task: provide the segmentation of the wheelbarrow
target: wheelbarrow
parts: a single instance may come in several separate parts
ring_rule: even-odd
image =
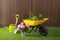
[[[29,33],[33,30],[37,31],[35,30],[38,29],[39,32],[42,36],[46,36],[48,33],[47,27],[46,29],[44,26],[41,25],[44,24],[48,19],[49,18],[45,18],[41,20],[36,20],[24,19],[23,21],[25,24],[29,24],[31,29],[29,32]],[[36,29],[34,29],[35,27]]]

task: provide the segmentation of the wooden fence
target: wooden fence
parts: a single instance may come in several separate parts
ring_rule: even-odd
[[[41,13],[44,17],[48,17],[49,19],[50,20],[45,23],[46,26],[57,26],[55,27],[60,26],[60,0],[0,0],[0,25],[4,25],[2,26],[8,25],[12,23],[15,23],[15,14],[18,13],[20,14],[22,19],[23,19],[28,16],[25,15],[28,14],[29,11],[31,11],[35,12],[39,14]],[[19,20],[19,22],[20,22],[20,21]]]

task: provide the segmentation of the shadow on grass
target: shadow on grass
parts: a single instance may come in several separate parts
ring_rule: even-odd
[[[59,35],[49,35],[45,36],[39,35],[28,35],[26,36],[35,37],[60,37]]]
[[[60,37],[60,29],[49,29],[48,32],[48,37]]]
[[[46,37],[60,37],[60,35],[49,35]]]
[[[30,34],[26,36],[37,37],[60,37],[60,34],[58,33],[48,33],[48,35],[46,36],[44,36],[37,34],[38,35],[34,34]]]
[[[25,36],[36,37],[40,37],[42,35],[27,35]]]

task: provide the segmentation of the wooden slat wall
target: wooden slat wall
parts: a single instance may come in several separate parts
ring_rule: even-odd
[[[0,1],[0,26],[1,24],[1,19],[2,21],[1,15],[2,17],[1,10],[1,0]]]
[[[60,0],[58,0],[56,7],[57,5],[57,15],[56,13],[57,17],[57,26],[60,26]]]
[[[60,8],[60,1],[59,0],[33,0],[33,3],[32,4],[33,6],[32,6],[32,9],[34,12],[36,12],[40,14],[41,13],[44,17],[48,17],[49,18],[49,21],[45,24],[46,26],[60,26],[60,21],[59,20],[60,20],[59,18],[60,16],[59,16],[60,10],[59,9]],[[34,5],[33,5],[34,4]]]
[[[26,15],[29,11],[30,9],[31,11],[31,0],[18,0],[17,4],[18,14],[19,12],[23,20],[26,16]]]
[[[49,26],[53,26],[52,20],[53,20],[52,17],[54,16],[54,13],[53,13],[53,0],[40,0],[40,4],[38,3],[39,5],[38,5],[38,9],[37,9],[37,6],[36,6],[36,9],[37,9],[38,13],[41,13],[44,17],[48,17],[49,18],[49,21],[47,22],[47,25],[49,25]],[[36,2],[36,5],[37,5],[37,2]],[[39,1],[38,2],[39,2]],[[39,7],[40,6],[40,7]],[[53,21],[54,22],[54,21]]]
[[[27,18],[26,13],[27,15],[29,11],[32,11],[40,14],[41,13],[44,17],[48,17],[49,18],[49,22],[48,20],[45,25],[48,26],[60,26],[60,17],[59,19],[60,15],[60,0],[0,0],[0,25],[9,25],[11,23],[15,23],[15,14],[18,13],[20,14],[22,19]]]
[[[16,8],[17,4],[16,0],[0,0],[0,16],[1,14],[0,19],[0,25],[7,25],[11,23],[14,23],[15,21],[14,15],[17,13],[17,6]]]

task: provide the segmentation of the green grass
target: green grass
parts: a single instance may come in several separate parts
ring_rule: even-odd
[[[48,28],[48,35],[46,36],[42,36],[38,34],[40,33],[36,32],[32,32],[28,34],[26,35],[28,36],[21,36],[21,34],[20,33],[14,34],[9,32],[4,28],[0,28],[0,40],[60,40],[60,28]]]

